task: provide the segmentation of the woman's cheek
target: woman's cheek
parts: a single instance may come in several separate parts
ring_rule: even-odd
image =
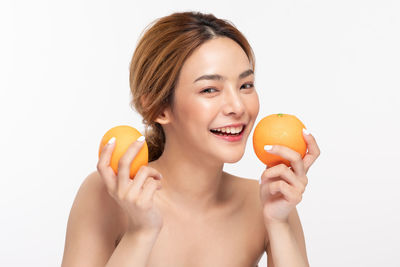
[[[253,94],[250,95],[253,97],[249,98],[248,108],[249,107],[250,112],[253,116],[254,121],[255,119],[258,115],[259,111],[259,98],[257,92],[254,90]]]

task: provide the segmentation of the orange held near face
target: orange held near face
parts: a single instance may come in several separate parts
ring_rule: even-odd
[[[253,148],[258,158],[265,164],[270,167],[283,163],[289,167],[291,162],[277,155],[269,153],[263,149],[265,145],[278,145],[285,146],[299,153],[303,159],[307,150],[307,145],[303,137],[303,128],[305,128],[304,124],[294,115],[278,113],[280,114],[273,114],[265,117],[256,125],[253,136]]]
[[[120,159],[125,153],[130,145],[138,139],[142,135],[139,131],[132,127],[124,125],[118,126],[112,128],[106,132],[101,141],[99,151],[99,157],[104,147],[112,137],[116,138],[114,147],[110,162],[110,165],[116,174],[118,174],[118,164]],[[140,167],[148,164],[148,147],[146,141],[139,152],[135,157],[132,162],[130,168],[130,178],[133,179]]]

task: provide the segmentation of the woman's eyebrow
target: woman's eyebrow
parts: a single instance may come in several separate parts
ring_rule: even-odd
[[[208,75],[203,75],[197,78],[194,82],[194,83],[200,80],[223,80],[224,78],[224,77],[218,74],[206,74]],[[254,74],[253,70],[250,69],[245,71],[239,75],[239,79],[242,79],[252,74]]]

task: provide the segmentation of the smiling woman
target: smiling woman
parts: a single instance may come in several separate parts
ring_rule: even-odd
[[[222,171],[225,163],[235,163],[243,157],[247,141],[259,111],[259,100],[254,84],[254,71],[255,63],[252,50],[246,39],[233,25],[210,14],[183,12],[170,15],[156,20],[140,39],[131,61],[130,84],[132,95],[132,105],[142,115],[149,152],[149,164],[140,168],[133,180],[129,179],[129,167],[144,142],[135,141],[120,159],[117,176],[108,164],[115,144],[106,145],[100,156],[96,171],[88,176],[79,191],[72,208],[68,224],[63,266],[256,266],[265,251],[273,252],[274,258],[291,260],[280,260],[276,266],[305,266],[307,260],[300,222],[293,205],[285,205],[292,210],[287,223],[270,224],[264,218],[273,218],[273,213],[263,213],[265,195],[256,179],[245,179]],[[273,233],[274,242],[270,247],[269,229],[277,229]],[[268,257],[269,266],[273,266],[272,257]],[[275,205],[271,202],[271,210],[275,211]],[[86,252],[90,248],[90,257]]]
[[[149,147],[149,162],[155,160],[162,154],[165,143],[165,131],[159,122],[155,120],[157,115],[168,106],[174,108],[174,96],[179,74],[187,58],[199,47],[203,44],[218,37],[228,38],[241,48],[241,53],[244,53],[248,69],[240,73],[239,78],[241,80],[254,73],[255,61],[252,49],[244,36],[228,21],[218,19],[211,15],[186,12],[173,14],[155,21],[153,25],[145,32],[138,44],[132,59],[130,79],[131,91],[133,96],[132,103],[134,107],[143,117],[143,121],[146,126],[145,134]],[[222,82],[227,78],[220,74],[208,72],[212,70],[208,68],[204,70],[209,73],[200,73],[200,77],[196,75],[192,87],[197,85],[204,86],[206,81]],[[206,54],[203,60],[207,60],[206,64],[211,67],[214,55]]]

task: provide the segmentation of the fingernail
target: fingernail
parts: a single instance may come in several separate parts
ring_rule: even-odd
[[[108,142],[107,144],[111,145],[112,144],[115,142],[116,138],[114,137],[112,137]]]
[[[259,183],[261,185],[262,180],[260,176]]]
[[[310,133],[309,131],[304,128],[303,127],[303,132],[307,135],[311,134]]]
[[[271,145],[265,145],[264,148],[264,150],[268,151],[272,149],[273,146]]]
[[[146,139],[145,138],[144,136],[140,136],[137,140],[138,142],[142,142]]]

